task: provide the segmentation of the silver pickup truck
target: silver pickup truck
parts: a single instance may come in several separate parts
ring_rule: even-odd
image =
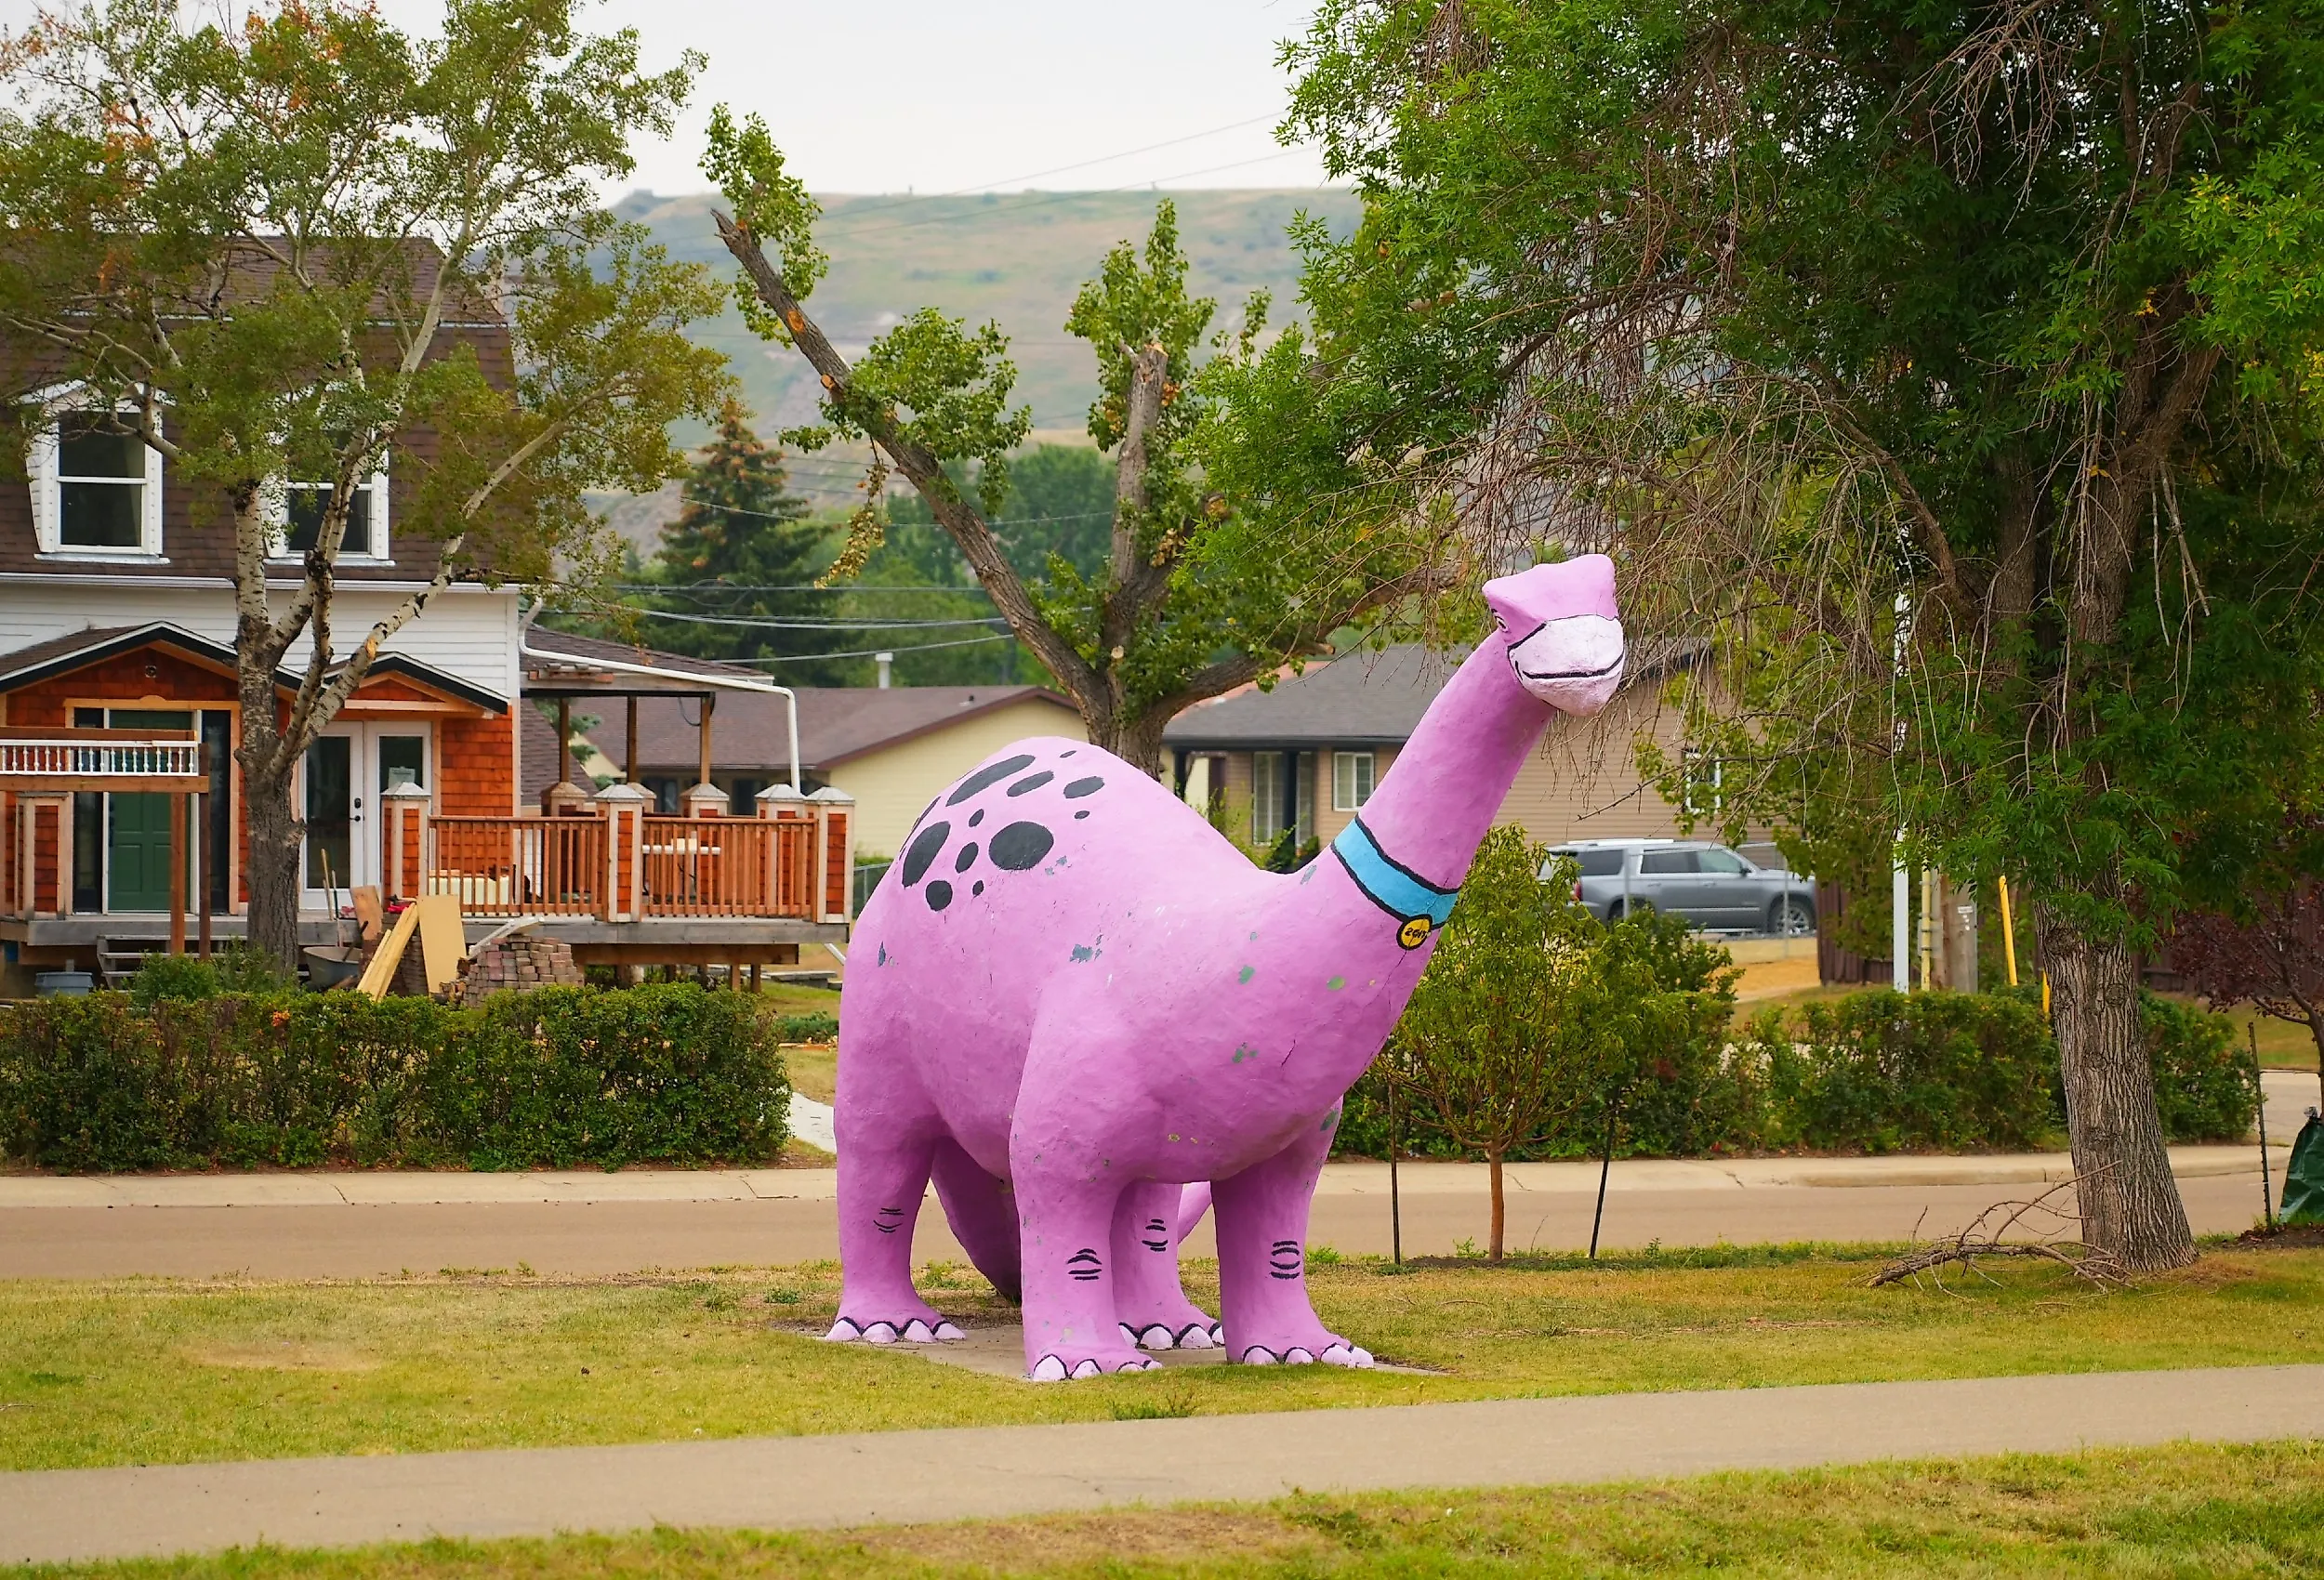
[[[1571,858],[1580,869],[1573,897],[1601,921],[1613,921],[1632,909],[1651,909],[1680,915],[1698,929],[1804,936],[1816,932],[1814,880],[1777,868],[1762,868],[1725,846],[1709,842],[1660,839],[1578,841],[1553,848],[1552,856]],[[1554,863],[1542,871],[1544,881],[1551,877]]]

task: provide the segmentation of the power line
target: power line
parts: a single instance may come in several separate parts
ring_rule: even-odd
[[[1094,520],[1110,520],[1116,515],[1114,510],[1024,518],[998,518],[987,524],[996,527],[1027,524],[1049,524]],[[682,503],[730,513],[772,520],[793,520],[800,519],[779,512],[756,510],[681,494]]]
[[[851,658],[876,657],[882,653],[891,653],[898,657],[918,652],[1016,640],[1006,633],[905,646],[838,652],[727,659],[720,662],[744,665],[797,663]]]
[[[934,199],[971,195],[1019,181],[1029,180],[1106,163],[1190,142],[1274,120],[1273,115],[1262,115],[1126,151],[1034,172],[991,179],[947,192],[912,195],[851,208],[830,217],[838,225],[853,216]]]
[[[876,630],[996,625],[1007,624],[1001,616],[931,620],[852,621],[812,617],[786,619],[727,616],[633,607],[630,612],[642,617],[697,624],[759,629],[796,630]],[[559,611],[564,613],[587,613],[582,611]]]
[[[837,594],[856,592],[965,595],[990,597],[982,586],[973,585],[952,586],[924,585],[904,586],[871,586],[856,584],[734,584],[716,581],[687,584],[609,584],[616,592],[663,594],[713,590],[744,593],[780,593],[818,592]]]
[[[1092,190],[1102,193],[1127,191],[1157,186],[1161,183],[1235,169],[1292,156],[1299,150],[1282,150],[1271,154],[1129,182],[1117,187]],[[983,210],[956,215],[943,215],[867,227],[847,233],[844,239],[851,241],[868,234],[935,224],[955,223],[982,216]],[[995,210],[1014,216],[1034,208],[1093,194],[1087,191],[1070,191],[1051,194]]]

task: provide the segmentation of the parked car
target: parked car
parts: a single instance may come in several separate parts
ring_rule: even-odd
[[[1814,933],[1816,925],[1813,880],[1778,868],[1762,868],[1726,846],[1709,842],[1657,839],[1582,841],[1553,848],[1553,856],[1573,858],[1579,869],[1574,898],[1603,922],[1617,919],[1631,909],[1653,909],[1679,915],[1699,929],[1803,936]]]

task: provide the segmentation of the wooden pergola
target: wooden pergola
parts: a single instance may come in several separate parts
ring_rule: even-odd
[[[52,801],[61,809],[67,797],[82,792],[165,794],[170,797],[170,953],[185,954],[191,801],[210,789],[205,750],[197,734],[144,730],[49,729],[0,726],[0,809],[11,797],[26,809]],[[33,910],[34,818],[28,814],[18,819],[17,889],[28,912]],[[199,945],[203,957],[211,954],[210,905],[200,905]],[[200,861],[201,879],[205,885],[218,859],[214,839],[205,839]],[[60,850],[58,884],[61,903],[66,885]]]

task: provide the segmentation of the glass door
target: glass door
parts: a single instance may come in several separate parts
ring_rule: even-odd
[[[430,768],[428,727],[406,724],[336,725],[310,745],[304,767],[303,810],[307,823],[302,869],[303,906],[313,910],[328,909],[333,890],[340,906],[350,903],[349,889],[358,886],[381,884],[385,868],[385,826],[379,797],[398,783],[428,784]]]

